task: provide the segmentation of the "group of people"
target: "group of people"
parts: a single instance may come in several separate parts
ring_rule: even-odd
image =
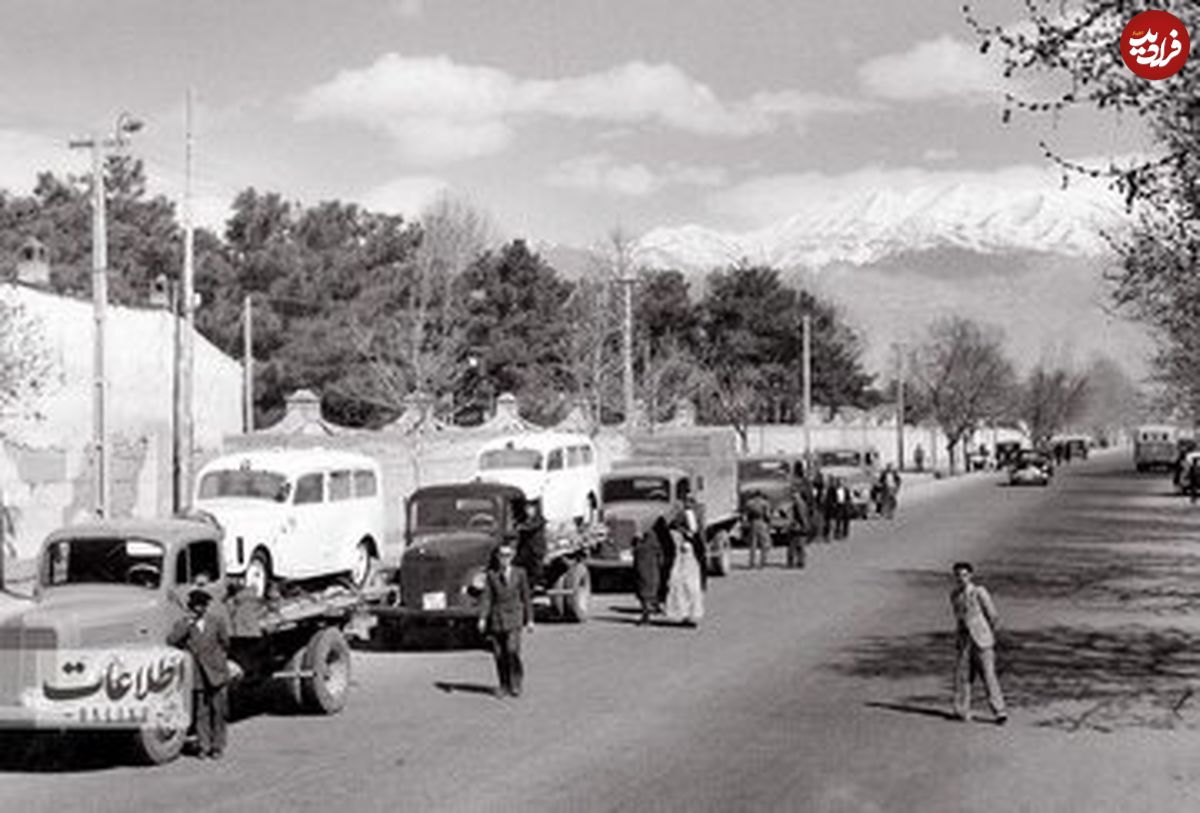
[[[806,563],[805,546],[819,540],[826,542],[848,538],[855,513],[855,506],[850,486],[842,477],[826,477],[818,471],[812,479],[801,479],[791,491],[789,511],[784,512],[787,524],[782,530],[787,539],[786,567],[803,568]],[[767,566],[773,544],[771,520],[772,506],[766,494],[759,490],[748,494],[743,504],[742,533],[749,550],[749,568],[762,568]],[[890,464],[883,469],[872,488],[872,497],[878,512],[888,519],[894,518],[901,482],[900,473]]]
[[[686,507],[670,519],[661,516],[656,519],[649,531],[636,540],[633,549],[634,562],[635,590],[640,606],[639,624],[648,624],[652,615],[664,615],[668,620],[689,627],[697,627],[704,614],[703,592],[706,587],[706,554],[694,511]]]

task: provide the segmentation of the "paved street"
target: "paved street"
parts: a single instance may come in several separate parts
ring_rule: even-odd
[[[1200,562],[1195,550],[1200,511],[1170,493],[1166,477],[1135,476],[1124,451],[1065,468],[1050,489],[1001,487],[998,474],[934,483],[905,495],[896,521],[857,523],[848,542],[812,548],[807,571],[743,571],[711,583],[702,628],[636,627],[631,597],[597,595],[594,620],[583,626],[543,625],[528,639],[526,696],[514,701],[491,697],[491,661],[483,651],[356,652],[355,688],[345,714],[332,718],[257,715],[234,725],[227,759],[217,764],[187,759],[157,770],[110,767],[89,759],[64,771],[35,773],[16,763],[0,774],[0,807],[6,810],[446,810],[686,810],[945,811],[1183,810],[1200,808],[1200,701],[1189,688],[1200,678],[1200,626],[1194,617]],[[957,558],[970,558],[999,605],[1001,678],[1013,708],[1008,727],[993,726],[981,701],[978,723],[963,724],[947,720],[952,643],[947,568]]]

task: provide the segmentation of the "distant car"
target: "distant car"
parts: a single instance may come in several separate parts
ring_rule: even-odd
[[[1033,450],[1022,450],[1014,457],[1009,470],[1009,485],[1048,485],[1053,475],[1053,466],[1048,455],[1042,452]]]

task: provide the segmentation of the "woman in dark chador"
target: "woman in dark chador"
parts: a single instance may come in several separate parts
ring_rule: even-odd
[[[641,617],[639,623],[644,624],[648,621],[651,613],[657,613],[661,611],[659,594],[662,586],[664,552],[660,539],[668,535],[666,521],[661,516],[649,531],[636,540],[633,549],[637,597],[641,606]]]

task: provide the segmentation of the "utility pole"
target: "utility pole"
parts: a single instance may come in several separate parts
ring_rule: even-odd
[[[624,311],[622,348],[623,354],[623,382],[625,417],[625,422],[629,430],[633,428],[635,407],[633,357],[633,288],[636,281],[623,250],[618,259],[619,279],[624,288]]]
[[[246,294],[243,303],[243,431],[248,434],[254,430],[254,396],[253,387],[254,361],[252,353],[253,343],[252,298],[251,294]]]
[[[167,295],[168,311],[171,316],[173,332],[172,399],[172,509],[175,514],[183,513],[186,505],[186,500],[183,477],[183,455],[181,426],[184,414],[182,376],[182,350],[183,338],[182,321],[180,317],[181,303],[181,293],[179,283],[174,280],[164,280]]]
[[[803,314],[802,319],[802,361],[803,417],[806,471],[811,471],[812,463],[812,444],[811,421],[812,406],[811,397],[812,390],[811,383],[811,318],[810,314]]]
[[[92,207],[92,281],[94,330],[93,351],[93,447],[95,466],[94,512],[97,518],[109,518],[111,488],[108,419],[108,386],[106,370],[107,280],[106,194],[104,172],[105,159],[109,149],[122,149],[127,143],[126,136],[141,129],[142,123],[123,112],[117,119],[113,134],[107,137],[92,136],[88,138],[70,140],[67,145],[73,149],[89,149],[91,153]]]
[[[897,421],[896,425],[897,463],[897,470],[903,470],[905,462],[904,427],[905,411],[905,370],[904,347],[903,343],[897,342],[895,346],[897,356],[896,379],[896,388],[897,392],[896,407]]]
[[[182,301],[183,324],[181,396],[182,420],[180,424],[181,440],[181,462],[180,477],[182,497],[181,508],[190,507],[192,490],[194,446],[194,332],[195,306],[194,277],[194,231],[192,207],[192,169],[193,135],[192,123],[193,93],[189,87],[186,95],[185,116],[185,180],[183,204],[184,236],[184,250],[181,297]]]

